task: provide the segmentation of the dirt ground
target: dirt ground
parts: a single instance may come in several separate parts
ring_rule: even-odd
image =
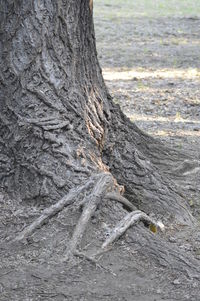
[[[10,243],[21,230],[39,215],[45,207],[45,204],[25,204],[17,199],[10,200],[6,195],[0,194],[0,301],[32,301],[45,300],[94,301],[98,300],[113,301],[174,301],[196,301],[200,300],[200,228],[178,230],[167,224],[166,233],[150,234],[148,238],[143,234],[146,230],[142,224],[128,230],[126,235],[113,245],[112,249],[105,254],[99,255],[97,264],[86,259],[78,257],[68,261],[63,260],[67,245],[79,215],[73,206],[69,206],[39,230],[25,243],[14,244]],[[116,102],[120,105],[125,113],[143,130],[176,148],[192,154],[197,163],[200,159],[200,45],[200,6],[198,1],[167,1],[172,4],[181,2],[183,6],[177,5],[176,10],[166,7],[163,1],[118,1],[95,0],[95,17],[96,35],[99,57],[107,85]],[[93,218],[83,241],[83,249],[90,255],[99,248],[116,222],[124,216],[125,210],[118,204],[109,203]],[[196,166],[188,179],[188,184],[183,190],[196,218],[200,221],[200,166]],[[196,263],[197,273],[191,275],[186,268],[192,262]],[[158,242],[164,246],[165,252],[157,254],[157,247]],[[174,253],[173,258],[167,250],[173,245]],[[180,269],[174,269],[180,262]],[[177,180],[181,185],[182,178]],[[181,268],[183,262],[185,268]]]

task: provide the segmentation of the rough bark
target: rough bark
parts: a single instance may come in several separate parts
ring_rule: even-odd
[[[31,274],[35,250],[40,250],[37,270],[46,272],[50,264],[53,272],[57,269],[59,285],[68,286],[70,263],[74,268],[72,259],[65,266],[63,262],[71,253],[83,260],[89,261],[115,276],[112,270],[106,267],[104,258],[109,259],[109,250],[113,251],[116,245],[120,254],[120,239],[107,250],[101,248],[104,239],[104,246],[111,243],[126,231],[128,227],[141,220],[159,227],[158,219],[164,222],[166,232],[155,235],[146,228],[139,225],[132,227],[127,231],[123,248],[127,253],[133,248],[133,256],[128,256],[127,264],[139,258],[142,263],[144,254],[148,263],[170,271],[187,277],[190,285],[194,278],[199,281],[199,262],[192,252],[186,252],[174,242],[170,243],[168,239],[171,233],[177,233],[180,228],[177,223],[191,225],[195,223],[179,185],[185,183],[182,176],[190,160],[189,156],[172,150],[144,133],[123,114],[118,106],[113,103],[104,83],[96,52],[91,0],[0,0],[0,187],[16,199],[16,204],[37,208],[35,216],[18,215],[24,221],[8,236],[1,247],[5,264],[9,269],[8,274],[16,268],[20,273],[12,276],[11,280],[20,278],[23,270],[24,283],[35,297],[36,293],[31,291],[26,275]],[[53,292],[57,283],[51,275],[47,281],[39,279],[37,286],[41,286],[44,293],[43,285],[52,281]],[[199,241],[198,235],[199,227],[192,228],[194,239]],[[31,235],[34,236],[23,246],[20,241]],[[46,208],[42,213],[37,203]],[[15,207],[12,212],[13,220],[17,211]],[[8,288],[13,294],[17,294],[17,290]],[[121,291],[121,277],[117,283]],[[61,278],[66,267],[66,278]],[[95,219],[90,223],[91,216],[95,214]],[[135,212],[126,213],[136,209],[143,210]],[[63,216],[55,215],[62,210]],[[4,228],[10,224],[8,218]],[[52,224],[44,225],[49,219]],[[185,230],[185,236],[192,236]],[[134,247],[138,253],[137,258],[134,252]],[[103,255],[103,265],[99,263]],[[135,273],[131,270],[131,280]],[[106,212],[97,213],[103,208]],[[54,232],[54,226],[60,230]],[[104,237],[110,233],[109,239]],[[150,272],[155,276],[155,270]],[[116,201],[123,205],[116,205]],[[107,222],[102,225],[101,220]],[[50,297],[44,295],[45,300]],[[82,251],[77,251],[78,246]]]
[[[1,85],[0,111],[1,141],[1,186],[26,201],[31,199],[54,201],[67,192],[71,188],[86,180],[91,173],[104,169],[100,154],[104,131],[104,126],[108,121],[110,113],[106,97],[106,92],[97,59],[91,9],[88,1],[1,1],[1,32],[0,53],[1,69],[0,73]]]
[[[114,105],[106,89],[98,62],[96,52],[91,0],[66,1],[62,0],[56,1],[47,0],[39,1],[7,1],[1,0],[0,49],[0,108],[0,137],[1,187],[24,201],[48,202],[53,204],[72,188],[86,181],[91,174],[107,171],[111,172],[120,185],[124,185],[126,198],[139,208],[149,213],[153,212],[168,218],[174,216],[182,223],[192,223],[193,219],[179,190],[168,178],[169,168],[173,163],[170,157],[178,158],[176,153],[166,149],[159,143],[143,133],[125,117],[118,106]]]

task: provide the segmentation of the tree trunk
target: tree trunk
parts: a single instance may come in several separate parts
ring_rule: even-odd
[[[124,186],[126,198],[138,208],[148,213],[153,213],[167,220],[173,218],[182,223],[191,224],[193,220],[185,201],[178,188],[170,179],[175,159],[177,164],[186,157],[167,148],[157,141],[143,133],[122,113],[119,107],[113,103],[104,83],[97,57],[92,12],[92,1],[88,0],[37,0],[33,1],[17,0],[1,0],[0,33],[0,167],[1,186],[8,192],[27,202],[44,202],[48,205],[54,203],[75,187],[84,183],[93,175],[104,172],[111,173],[118,184]]]
[[[129,235],[132,245],[137,246],[140,255],[144,254],[155,266],[166,267],[172,271],[186,275],[189,279],[198,278],[199,263],[192,255],[169,243],[168,238],[172,231],[176,232],[178,228],[177,224],[196,225],[177,181],[177,171],[181,171],[181,165],[189,156],[174,151],[144,133],[125,116],[117,105],[113,103],[104,83],[96,52],[91,0],[0,0],[0,169],[1,189],[11,195],[17,204],[23,201],[16,210],[8,206],[8,212],[12,212],[12,223],[18,211],[22,210],[23,214],[17,216],[23,221],[10,226],[10,218],[5,227],[11,235],[7,237],[4,244],[5,266],[10,261],[12,266],[20,266],[19,270],[28,270],[31,276],[30,254],[33,250],[38,249],[38,271],[47,270],[48,263],[59,275],[63,275],[63,261],[58,270],[58,265],[63,259],[73,266],[73,260],[67,261],[73,254],[98,266],[96,256],[106,252],[105,247],[119,237],[132,225],[141,220],[150,228],[163,227],[162,223],[156,222],[159,217],[170,230],[166,234],[154,236],[144,227],[136,227],[137,234]],[[106,222],[113,225],[121,219],[99,251],[101,241],[105,238],[103,227],[98,223],[89,227],[88,236],[84,234],[91,218],[103,205],[106,212]],[[53,221],[52,225],[48,225],[36,233],[34,244],[19,244],[47,222],[51,217]],[[59,222],[60,217],[52,218],[61,211],[68,224],[62,224],[63,218]],[[28,216],[22,206],[35,209]],[[108,201],[108,199],[123,203],[124,208]],[[43,287],[43,278],[39,278],[41,291],[45,291]],[[87,250],[87,254],[78,251],[78,247]],[[133,211],[136,206],[138,210],[127,214],[126,209]],[[53,232],[53,224],[59,229]],[[35,298],[34,290],[30,289],[31,294]],[[15,282],[16,278],[14,273],[11,279]],[[37,218],[33,220],[33,215],[36,211]],[[135,252],[133,257],[127,257],[132,261],[135,257]],[[41,206],[46,209],[41,212]],[[70,228],[75,228],[72,234]],[[110,273],[110,268],[104,268]],[[68,276],[66,269],[66,284]]]

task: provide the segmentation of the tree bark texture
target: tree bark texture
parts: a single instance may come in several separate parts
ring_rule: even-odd
[[[0,23],[0,169],[1,187],[13,195],[25,201],[45,202],[49,204],[54,203],[66,194],[71,189],[85,182],[92,174],[109,171],[120,185],[124,186],[126,198],[140,209],[148,213],[155,213],[167,219],[176,217],[179,222],[188,224],[194,222],[178,186],[169,179],[170,170],[174,167],[174,160],[178,161],[185,159],[184,155],[180,155],[165,147],[161,143],[146,135],[135,126],[121,111],[119,107],[113,103],[104,83],[97,57],[92,12],[92,2],[88,0],[1,0]]]

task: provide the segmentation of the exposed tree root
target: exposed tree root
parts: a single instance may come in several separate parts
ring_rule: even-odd
[[[135,210],[135,206],[133,205],[125,198],[118,193],[114,191],[114,186],[117,184],[111,174],[107,173],[104,173],[93,176],[91,176],[87,183],[81,186],[73,188],[69,192],[67,196],[65,196],[55,204],[48,208],[44,210],[41,216],[37,218],[34,222],[23,230],[15,239],[15,241],[20,241],[26,238],[32,234],[52,217],[56,215],[59,212],[65,207],[73,203],[78,195],[84,191],[89,188],[90,185],[93,185],[93,189],[81,202],[82,205],[84,205],[84,209],[76,226],[66,254],[63,260],[67,260],[71,255],[80,256],[84,257],[97,265],[97,261],[92,257],[88,257],[88,256],[77,251],[77,247],[80,243],[87,227],[88,223],[93,215],[99,204],[104,196],[107,199],[113,200],[121,203],[130,210]],[[142,221],[156,228],[162,228],[163,225],[156,222],[142,211],[136,210],[126,215],[117,225],[114,229],[111,234],[106,241],[102,244],[102,249],[104,249],[110,244],[120,237],[128,228],[140,221]]]
[[[112,243],[116,240],[122,235],[123,235],[128,228],[140,221],[142,221],[148,224],[152,225],[157,228],[157,227],[163,230],[164,225],[155,221],[143,212],[139,210],[132,212],[127,214],[116,226],[113,230],[111,234],[104,243],[103,242],[102,248],[106,248],[108,245]]]
[[[107,191],[109,187],[113,187],[114,186],[114,182],[112,176],[109,174],[103,174],[99,180],[98,180],[93,189],[90,195],[86,197],[85,204],[82,214],[75,229],[70,243],[69,248],[67,251],[67,254],[64,260],[68,258],[71,253],[73,254],[76,249],[77,245],[79,244],[86,229],[88,223],[95,211],[102,198],[105,194]]]
[[[130,210],[131,211],[137,210],[137,208],[130,202],[124,197],[118,193],[112,192],[108,193],[107,193],[105,197],[107,198],[105,199],[109,199],[115,201],[116,201],[124,205],[124,207]]]
[[[86,183],[86,184],[76,187],[70,190],[68,194],[61,199],[59,201],[43,211],[42,215],[38,217],[35,221],[23,230],[15,239],[17,241],[23,240],[32,234],[39,228],[44,224],[51,218],[57,214],[59,212],[65,207],[73,203],[78,195],[85,190],[94,182],[95,178],[93,175]]]

